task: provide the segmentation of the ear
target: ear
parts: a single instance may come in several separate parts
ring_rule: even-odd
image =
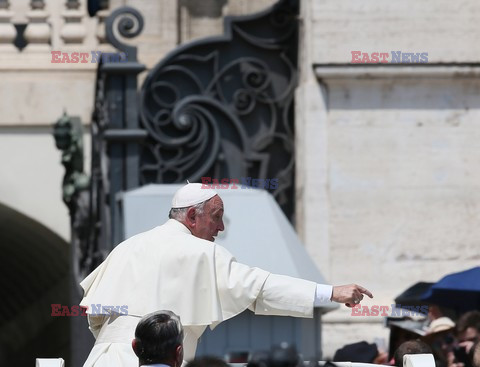
[[[138,340],[134,339],[132,341],[132,348],[136,355],[138,356],[137,349],[137,341]]]
[[[191,207],[189,208],[188,209],[186,215],[186,220],[187,224],[191,227],[195,227],[196,217],[196,212],[195,208]]]
[[[184,354],[183,347],[182,345],[178,345],[176,348],[175,353],[175,358],[177,362],[178,366],[181,366],[183,362],[183,358]]]

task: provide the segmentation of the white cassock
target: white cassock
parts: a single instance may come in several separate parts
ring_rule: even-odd
[[[301,279],[272,274],[266,271],[238,263],[226,249],[211,242],[193,236],[185,226],[176,220],[170,219],[163,225],[132,237],[117,246],[100,266],[81,282],[85,293],[80,305],[88,308],[88,323],[97,341],[83,367],[121,366],[138,367],[138,359],[132,350],[131,343],[137,323],[146,314],[160,310],[170,310],[179,315],[185,332],[184,349],[184,360],[194,359],[198,339],[209,325],[212,329],[218,324],[239,314],[248,308],[258,314],[303,317],[313,317],[314,303],[329,301],[332,288]],[[100,306],[119,306],[121,312],[127,310],[129,315],[93,314]]]

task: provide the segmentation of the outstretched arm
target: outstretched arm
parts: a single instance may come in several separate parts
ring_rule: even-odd
[[[364,294],[373,297],[371,293],[366,289],[355,284],[340,286],[333,286],[320,284],[297,278],[274,274],[270,274],[265,282],[263,287],[255,303],[249,308],[257,314],[270,315],[285,315],[297,317],[313,317],[313,308],[332,301],[344,303],[349,307],[353,307],[356,303],[360,303]]]

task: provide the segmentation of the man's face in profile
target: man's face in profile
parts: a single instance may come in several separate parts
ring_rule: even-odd
[[[204,214],[197,215],[196,220],[195,229],[191,231],[194,236],[213,242],[219,231],[224,231],[223,215],[224,211],[223,202],[219,195],[215,196],[205,204],[204,210]]]

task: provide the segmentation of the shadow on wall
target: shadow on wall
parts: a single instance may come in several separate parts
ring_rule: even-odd
[[[0,305],[0,365],[33,366],[37,357],[61,357],[70,362],[70,330],[68,317],[51,317],[51,303],[69,305],[69,245],[52,231],[28,217],[0,203],[0,250],[2,254],[0,258],[0,286],[2,290],[2,301]]]

